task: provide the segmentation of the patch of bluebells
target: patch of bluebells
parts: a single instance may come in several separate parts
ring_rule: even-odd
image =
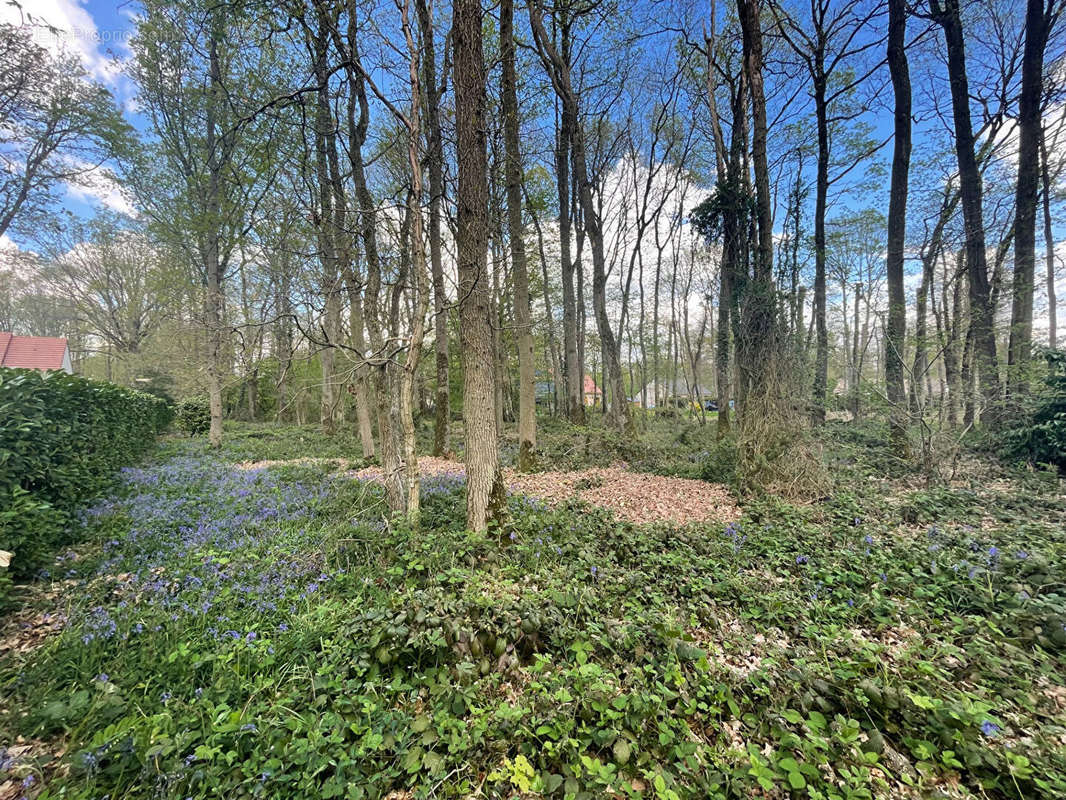
[[[747,541],[747,536],[742,534],[740,526],[736,522],[731,522],[725,527],[724,534],[731,542],[732,547],[734,554],[739,553],[743,545]]]
[[[436,497],[450,496],[464,489],[466,485],[465,473],[457,472],[447,472],[421,478],[421,499],[425,500]]]
[[[259,632],[247,629],[242,621],[253,618],[277,630],[277,621],[267,623],[270,617],[287,617],[341,574],[325,570],[316,555],[321,545],[298,527],[298,523],[311,521],[332,490],[328,476],[294,479],[292,474],[268,470],[237,470],[221,462],[180,456],[157,466],[122,470],[125,495],[106,499],[83,511],[82,523],[90,528],[116,512],[131,522],[128,534],[105,543],[105,557],[86,583],[103,581],[114,590],[106,605],[92,605],[72,614],[66,624],[83,643],[127,641],[174,623],[205,623],[209,635],[219,640],[238,640],[247,647],[258,644]]]

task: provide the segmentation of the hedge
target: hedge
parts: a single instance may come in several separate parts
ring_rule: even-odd
[[[0,549],[15,553],[8,574],[15,578],[26,578],[45,565],[56,549],[73,542],[78,528],[71,523],[75,511],[109,484],[118,468],[133,462],[153,447],[156,437],[170,422],[174,412],[163,398],[114,385],[57,372],[44,374],[32,370],[0,368]],[[4,592],[0,584],[0,602]]]

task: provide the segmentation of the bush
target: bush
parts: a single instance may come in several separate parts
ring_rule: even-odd
[[[737,475],[738,453],[736,441],[731,435],[717,439],[710,449],[706,451],[700,464],[699,477],[703,480],[715,483],[731,485],[735,482]]]
[[[1044,390],[1036,394],[1034,407],[1021,424],[1009,431],[1005,437],[1008,450],[1016,455],[1024,456],[1033,463],[1053,464],[1061,470],[1066,470],[1066,351],[1048,349],[1044,354],[1048,364],[1048,371],[1044,379]]]
[[[210,410],[209,401],[205,398],[191,398],[180,401],[177,406],[176,417],[179,430],[193,436],[205,434],[210,429]]]
[[[79,506],[109,484],[116,470],[143,455],[153,445],[156,435],[170,423],[171,411],[165,400],[145,393],[62,373],[43,374],[32,370],[0,368],[0,549],[15,552],[10,574],[17,579],[27,577],[40,567],[56,548],[70,543],[73,531],[72,515]]]

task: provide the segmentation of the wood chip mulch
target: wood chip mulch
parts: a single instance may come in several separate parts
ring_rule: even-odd
[[[510,491],[540,499],[550,504],[576,497],[590,504],[612,510],[621,518],[637,524],[645,524],[666,522],[679,525],[715,521],[726,523],[738,519],[742,513],[725,487],[697,480],[663,476],[631,471],[623,465],[609,467],[572,471],[552,471],[533,473],[518,473],[511,469],[504,469],[504,478]],[[463,462],[433,457],[419,458],[421,477],[460,476],[465,474]],[[377,466],[346,473],[351,477],[361,480],[380,481],[383,473]]]
[[[504,469],[504,477],[510,492],[537,498],[551,504],[576,497],[590,504],[612,510],[621,518],[637,524],[668,523],[679,525],[712,521],[726,523],[740,518],[741,512],[732,496],[724,486],[697,480],[634,472],[622,464],[609,467],[570,471],[551,471],[532,473],[518,473],[512,469]],[[463,462],[444,458],[426,456],[418,459],[422,478],[465,476]],[[344,460],[304,458],[285,461],[247,461],[234,465],[240,469],[254,469],[291,464],[326,464],[343,470]],[[381,467],[366,467],[343,472],[347,477],[365,481],[382,481]]]

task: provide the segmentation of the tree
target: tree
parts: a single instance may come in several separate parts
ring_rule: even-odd
[[[817,142],[814,224],[815,274],[814,289],[814,312],[816,346],[812,417],[817,424],[825,421],[828,366],[828,332],[826,324],[826,223],[829,190],[833,180],[830,175],[833,124],[853,119],[857,113],[850,109],[837,115],[832,114],[831,107],[868,77],[868,72],[851,70],[848,62],[877,45],[877,40],[863,39],[859,33],[869,30],[872,22],[881,12],[879,4],[853,0],[837,4],[826,0],[813,0],[810,4],[810,31],[785,13],[778,4],[772,5],[778,29],[790,47],[801,59],[811,79]],[[858,153],[848,154],[849,163],[840,169],[845,175],[854,164],[870,155],[870,148],[862,147]],[[841,80],[840,74],[850,73]]]
[[[968,277],[971,327],[982,395],[990,421],[996,417],[1000,391],[994,324],[994,315],[986,256],[982,181],[975,150],[975,139],[971,120],[969,83],[967,74],[965,44],[958,0],[930,0],[931,17],[942,29],[945,37],[954,126],[955,150],[958,164],[961,198],[965,227],[965,258]]]
[[[484,531],[503,510],[504,490],[499,462],[495,406],[495,385],[490,278],[487,267],[487,243],[488,203],[485,104],[486,83],[482,41],[482,10],[480,0],[456,0],[453,5],[453,67],[456,114],[456,143],[458,167],[456,244],[459,291],[460,337],[463,366],[463,410],[467,491],[467,526],[474,531]]]
[[[738,368],[746,373],[746,387],[741,396],[741,424],[750,426],[760,404],[769,399],[771,393],[779,388],[774,386],[775,334],[775,292],[773,284],[773,236],[771,199],[767,155],[767,134],[766,103],[762,77],[763,60],[761,22],[759,15],[759,0],[739,0],[740,21],[742,26],[745,73],[749,88],[752,122],[752,164],[755,182],[755,217],[757,224],[757,237],[751,277],[745,284],[743,302],[742,337],[738,345]]]
[[[1018,159],[1014,229],[1014,257],[1013,296],[1008,357],[1007,390],[1012,396],[1024,391],[1028,384],[1028,367],[1032,346],[1033,302],[1035,276],[1036,214],[1039,195],[1040,165],[1040,146],[1042,135],[1041,103],[1043,92],[1044,52],[1052,26],[1061,10],[1062,3],[1055,0],[1026,0],[1025,40],[1018,111]]]
[[[128,148],[132,132],[121,116],[108,89],[89,80],[78,58],[68,55],[53,56],[33,41],[33,28],[0,23],[0,195],[0,236],[15,232],[31,237],[42,229],[42,221],[55,199],[54,190],[62,184],[83,185],[110,175],[101,165]]]
[[[86,223],[70,219],[47,245],[48,260],[41,269],[46,283],[60,295],[68,299],[91,333],[103,339],[119,355],[137,355],[147,339],[158,330],[173,301],[179,271],[167,252],[130,221],[113,214],[102,214]]]
[[[209,441],[215,449],[222,444],[223,382],[231,370],[225,311],[225,286],[253,221],[250,212],[261,199],[277,171],[263,168],[263,161],[273,150],[274,120],[254,114],[271,92],[271,62],[257,47],[263,31],[236,7],[195,0],[177,2],[147,1],[132,44],[134,55],[129,70],[139,89],[138,99],[151,125],[141,153],[124,167],[124,174],[149,219],[153,234],[187,259],[203,289],[201,325],[206,335],[204,362],[211,417]]]
[[[606,307],[607,276],[602,221],[600,212],[593,198],[593,185],[588,163],[585,134],[580,123],[580,100],[572,79],[570,66],[550,39],[545,28],[539,0],[531,0],[529,7],[530,21],[539,54],[566,115],[572,123],[571,158],[582,222],[591,246],[593,267],[593,307],[598,333],[601,340],[607,375],[610,382],[610,409],[607,417],[617,430],[631,430],[632,421],[622,378],[620,351],[620,340],[611,326]]]
[[[442,70],[439,87],[437,81],[436,55],[432,4],[425,0],[415,0],[421,36],[421,43],[427,148],[426,158],[429,197],[428,214],[428,227],[433,297],[436,390],[435,397],[435,425],[433,454],[439,456],[450,452],[450,409],[448,307],[444,278],[441,235],[442,204],[444,197],[444,159],[443,138],[439,106],[445,87],[447,70]]]
[[[885,374],[887,395],[891,407],[892,428],[898,451],[906,453],[906,396],[904,380],[904,368],[906,329],[906,303],[904,291],[904,250],[906,238],[906,215],[911,142],[911,92],[909,70],[905,48],[907,15],[906,0],[889,0],[889,25],[887,57],[895,97],[894,120],[894,146],[889,204],[886,267],[889,301],[886,340]]]
[[[513,31],[513,0],[502,0],[500,10],[500,33],[502,66],[501,89],[505,154],[505,174],[508,234],[513,272],[515,321],[517,332],[519,368],[519,408],[518,431],[519,442],[518,471],[528,471],[533,468],[536,443],[534,352],[529,284],[522,218],[523,207],[521,186],[522,176],[521,154],[519,148],[519,128],[514,36]]]

